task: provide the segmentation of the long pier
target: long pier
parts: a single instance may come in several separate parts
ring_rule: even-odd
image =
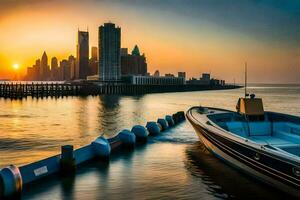
[[[184,85],[143,85],[121,84],[105,84],[83,83],[42,83],[0,83],[0,97],[5,98],[16,99],[20,99],[28,97],[40,98],[47,97],[77,96],[97,95],[106,94],[134,95],[150,93],[173,92],[196,91],[207,90],[230,89],[238,88],[240,86],[228,85],[217,85],[215,86],[211,85],[207,86],[201,85],[192,85],[188,84]]]

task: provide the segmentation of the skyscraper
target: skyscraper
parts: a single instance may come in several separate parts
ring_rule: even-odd
[[[54,56],[51,60],[51,80],[57,80],[58,78],[58,59],[55,57]]]
[[[89,75],[97,75],[98,73],[98,48],[96,47],[92,47],[91,50],[92,54],[91,52],[91,57],[89,61]]]
[[[49,79],[49,72],[48,59],[46,52],[44,51],[43,55],[42,56],[41,61],[40,72],[41,80],[45,80]]]
[[[94,60],[98,60],[98,48],[96,47],[92,47],[91,50],[91,59]]]
[[[51,71],[53,69],[57,69],[58,67],[58,61],[56,57],[53,57],[51,60]]]
[[[121,38],[121,28],[119,27],[115,27],[115,24],[111,23],[105,23],[105,24],[99,27],[99,47],[98,45],[99,57],[100,60],[99,65],[99,79],[102,81],[116,81],[120,80],[121,76],[121,66],[120,64],[121,60],[120,56]]]
[[[74,56],[72,55],[70,55],[68,59],[68,60],[70,67],[70,78],[71,80],[75,79],[76,64],[76,60]]]
[[[76,62],[77,60],[75,77],[77,79],[86,79],[87,75],[88,75],[89,67],[89,33],[87,32],[82,31],[78,31],[78,35],[77,52],[77,57]]]
[[[41,80],[40,70],[41,66],[41,62],[40,59],[37,59],[35,63],[36,64],[32,66],[35,68],[35,80]]]

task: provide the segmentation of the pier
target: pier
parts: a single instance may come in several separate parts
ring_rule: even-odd
[[[210,90],[231,89],[238,88],[241,86],[227,85],[194,85],[190,84],[180,85],[144,85],[122,84],[116,84],[110,83],[102,84],[88,83],[90,82],[82,83],[42,83],[0,83],[0,98],[20,99],[28,97],[38,98],[49,97],[77,96],[98,95],[107,94],[130,95],[135,95],[151,93],[172,92],[198,91],[205,90]]]

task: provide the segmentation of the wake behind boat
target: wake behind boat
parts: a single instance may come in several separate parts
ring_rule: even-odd
[[[272,112],[265,112],[263,108],[263,104],[261,99],[251,95],[251,97],[240,98],[238,102],[236,112],[217,108],[203,107],[193,107],[188,110],[187,117],[194,128],[199,138],[209,151],[218,157],[233,166],[277,188],[300,198],[300,117],[293,116],[285,114]]]

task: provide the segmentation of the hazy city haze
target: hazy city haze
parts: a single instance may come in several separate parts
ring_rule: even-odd
[[[249,82],[300,83],[300,2],[295,0],[286,1],[282,0],[246,0],[240,1],[228,0],[224,1],[214,0],[171,0],[160,1],[158,0],[144,1],[124,0],[120,1],[90,0],[85,1],[57,0],[38,1],[34,0],[22,1],[1,0],[0,10],[0,79],[13,77],[15,73],[12,66],[16,63],[20,65],[19,73],[24,74],[26,68],[34,63],[36,58],[41,56],[45,49],[49,57],[55,56],[60,60],[67,57],[71,54],[76,56],[76,39],[78,27],[83,30],[89,29],[90,39],[90,46],[97,46],[98,40],[98,27],[105,22],[111,21],[122,27],[122,47],[132,47],[137,43],[147,57],[148,69],[152,74],[157,68],[163,73],[177,73],[177,71],[186,71],[188,77],[199,77],[202,72],[210,72],[216,77],[232,82],[234,78],[240,83],[243,79],[243,64],[246,60],[249,65]]]

